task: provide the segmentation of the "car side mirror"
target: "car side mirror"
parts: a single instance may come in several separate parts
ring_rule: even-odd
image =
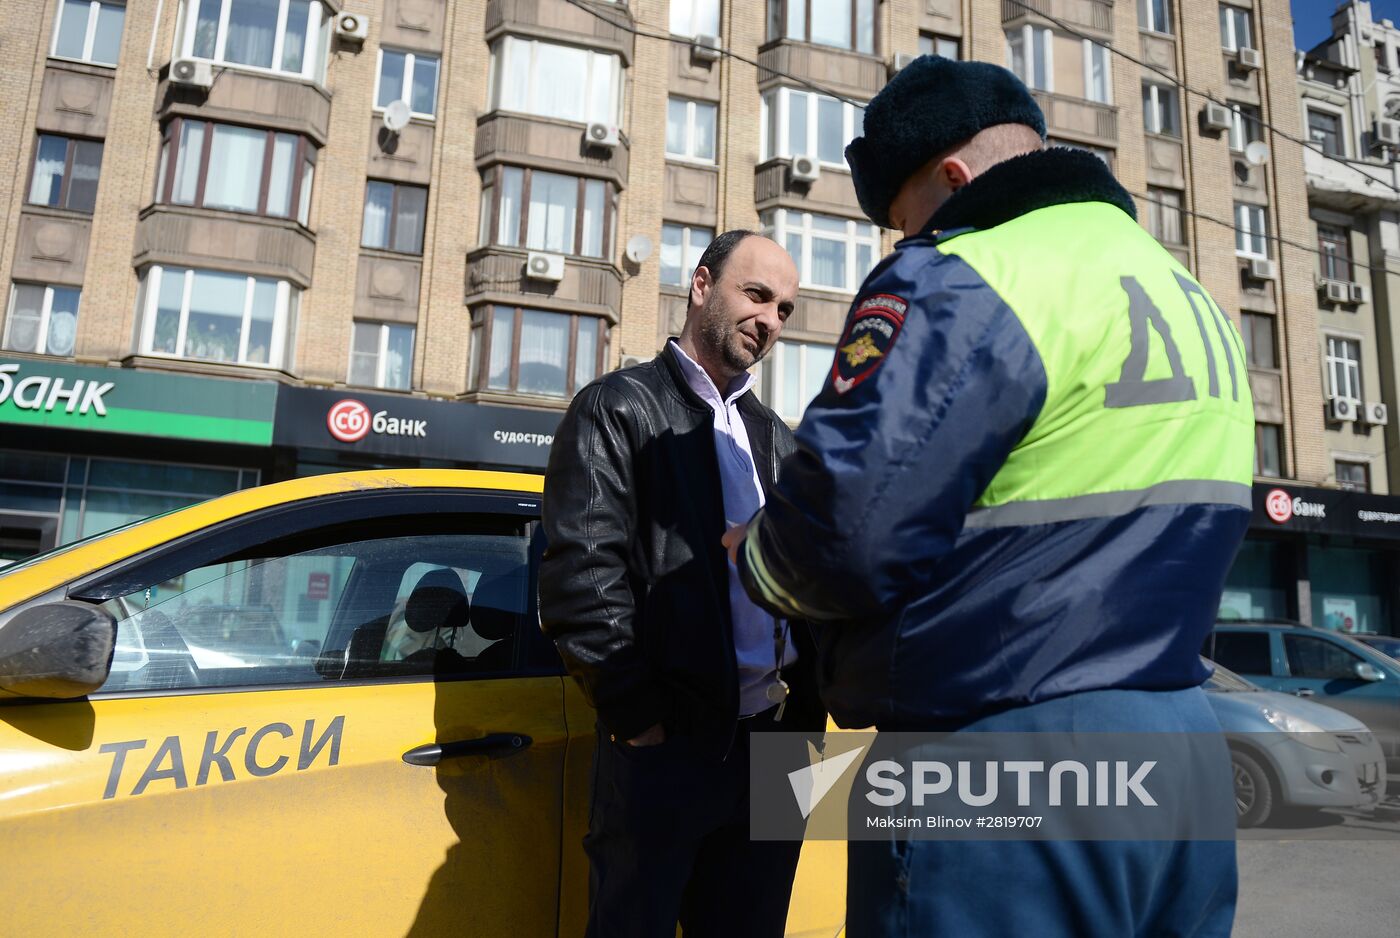
[[[109,675],[115,647],[117,623],[111,614],[94,605],[73,601],[57,601],[22,610],[0,628],[0,690],[17,696],[60,699],[81,697],[101,687]]]
[[[1375,682],[1384,680],[1386,675],[1382,670],[1375,665],[1369,662],[1362,661],[1356,663],[1354,667],[1354,671],[1357,677],[1361,680],[1369,682]]]

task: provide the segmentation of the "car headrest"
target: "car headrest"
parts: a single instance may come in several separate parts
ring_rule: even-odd
[[[501,574],[483,574],[478,582],[473,594],[471,622],[473,629],[481,638],[492,641],[509,638],[514,635],[525,610],[528,575],[526,568]]]
[[[415,586],[407,601],[404,612],[405,623],[412,631],[424,633],[444,628],[455,629],[466,625],[470,614],[470,605],[458,575],[449,569],[438,569],[427,572]]]

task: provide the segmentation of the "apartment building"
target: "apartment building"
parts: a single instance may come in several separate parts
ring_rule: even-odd
[[[0,201],[8,210],[0,238],[5,294],[0,334],[0,556],[14,557],[211,494],[301,474],[380,465],[542,468],[559,415],[576,389],[608,368],[650,357],[683,322],[687,276],[714,232],[744,226],[771,233],[797,260],[804,294],[778,348],[761,367],[761,395],[793,423],[824,378],[847,307],[865,274],[894,242],[860,214],[841,151],[861,127],[862,107],[909,57],[926,52],[1007,64],[1035,91],[1055,142],[1091,150],[1107,161],[1138,200],[1141,222],[1192,270],[1243,331],[1258,419],[1259,535],[1274,534],[1264,504],[1276,481],[1308,488],[1335,484],[1338,454],[1366,452],[1373,490],[1389,484],[1383,453],[1358,440],[1341,445],[1325,413],[1323,328],[1331,316],[1369,316],[1383,289],[1337,312],[1320,301],[1303,148],[1277,139],[1267,128],[1303,128],[1288,4],[1283,0],[1138,0],[432,0],[12,0],[9,32],[0,46]],[[1235,597],[1254,610],[1275,586],[1242,573]],[[1307,615],[1306,588],[1291,580],[1281,610]]]

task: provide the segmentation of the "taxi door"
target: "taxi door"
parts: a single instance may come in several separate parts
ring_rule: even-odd
[[[101,691],[80,702],[0,702],[0,827],[9,858],[1,887],[8,932],[28,935],[349,934],[368,935],[553,934],[557,924],[562,778],[567,739],[561,676],[536,644],[531,504],[436,495],[428,509],[405,492],[391,509],[382,492],[366,512],[351,497],[210,532],[69,587],[68,597],[102,603],[119,621],[113,674]]]

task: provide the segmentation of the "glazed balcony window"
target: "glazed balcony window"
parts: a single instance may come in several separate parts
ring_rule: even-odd
[[[317,149],[299,135],[246,127],[176,118],[166,129],[157,176],[157,202],[294,219],[307,225]]]
[[[768,37],[770,41],[782,38],[871,54],[875,52],[875,14],[876,0],[768,0]]]
[[[50,53],[52,57],[80,61],[99,65],[116,66],[119,55],[124,23],[125,4],[104,0],[62,0],[59,6]]]
[[[793,422],[800,420],[808,404],[821,391],[832,368],[835,349],[831,345],[781,340],[762,365],[763,372],[760,384],[765,402],[786,421]]]
[[[182,9],[181,56],[204,59],[222,65],[261,70],[319,81],[324,75],[325,52],[328,45],[331,16],[318,0],[189,0]]]
[[[294,331],[299,291],[288,282],[215,270],[156,266],[149,267],[142,284],[140,304],[142,319],[139,347],[141,354],[282,368],[289,359],[290,340]]]
[[[409,390],[411,381],[412,357],[415,332],[415,327],[399,324],[357,321],[353,325],[352,347],[348,373],[348,384],[398,390]]]
[[[482,212],[479,234],[479,242],[560,254],[599,258],[610,257],[617,195],[605,181],[503,165],[487,172],[483,183]]]
[[[438,56],[381,48],[375,94],[376,109],[382,110],[398,99],[407,103],[413,116],[429,119],[435,116],[439,66]]]
[[[36,146],[27,201],[31,204],[60,208],[91,214],[94,209],[103,151],[102,141],[80,140],[56,135],[40,134]]]
[[[79,288],[27,283],[15,283],[12,288],[8,313],[5,325],[4,348],[11,351],[62,356],[70,356],[74,352],[80,292]]]
[[[621,63],[618,56],[577,47],[507,36],[492,45],[492,74],[491,108],[571,121],[618,124],[621,94]]]
[[[525,308],[494,306],[477,310],[473,320],[469,388],[568,398],[600,374],[606,360],[608,340],[607,323],[598,317],[557,313]]]
[[[362,246],[408,254],[422,255],[428,189],[423,187],[371,180],[367,183],[362,232]]]
[[[854,293],[874,265],[879,249],[879,231],[874,225],[838,217],[780,209],[766,212],[760,216],[763,232],[786,248],[797,266],[802,287]]]
[[[761,99],[761,132],[760,151],[763,159],[814,156],[823,164],[846,169],[844,151],[847,144],[862,132],[864,109],[829,96],[786,88],[777,88],[766,92]]]

